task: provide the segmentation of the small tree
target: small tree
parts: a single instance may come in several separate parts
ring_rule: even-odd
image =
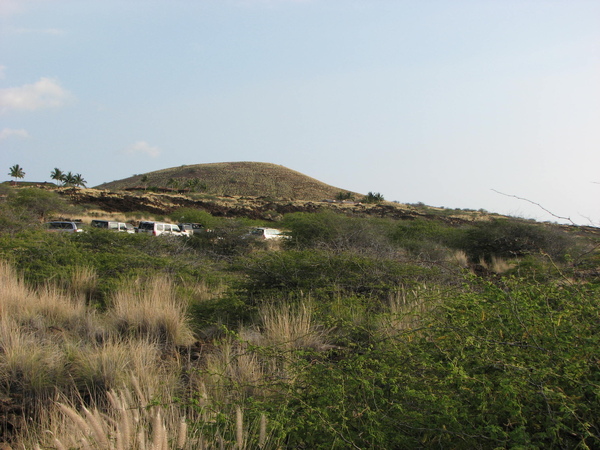
[[[180,183],[178,182],[180,181],[174,178],[170,178],[167,182],[167,187],[170,187],[174,189],[178,189]]]
[[[140,180],[145,190],[147,189],[147,184],[149,179],[147,175],[143,175]]]
[[[55,192],[34,188],[25,188],[19,189],[17,193],[9,198],[8,203],[15,211],[22,213],[31,214],[42,221],[46,219],[48,215],[59,212],[69,211],[69,204]]]
[[[25,174],[24,170],[18,165],[20,164],[15,164],[15,165],[9,168],[9,175],[15,179],[14,182],[16,185],[16,180],[24,178]]]
[[[198,178],[191,178],[186,181],[185,186],[191,190],[192,191],[201,190],[205,190],[207,189],[207,185]]]

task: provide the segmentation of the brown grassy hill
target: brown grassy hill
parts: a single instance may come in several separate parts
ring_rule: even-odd
[[[236,196],[269,197],[278,199],[319,201],[325,199],[334,199],[338,193],[348,191],[324,183],[298,172],[276,164],[255,162],[224,162],[217,163],[180,166],[147,173],[98,185],[97,189],[122,190],[136,188],[161,188],[172,187],[185,188],[191,180],[196,180],[201,184],[190,189],[218,196]],[[358,199],[363,195],[354,193]],[[169,183],[170,180],[175,180],[176,184]]]

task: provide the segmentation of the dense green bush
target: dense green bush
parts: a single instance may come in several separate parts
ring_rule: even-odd
[[[439,221],[424,219],[408,220],[398,221],[389,233],[390,239],[393,243],[405,249],[412,255],[421,259],[432,260],[444,259],[450,248],[456,247],[458,243],[464,240],[465,228],[453,227]]]
[[[48,219],[50,215],[62,213],[67,214],[75,209],[66,203],[59,195],[54,192],[36,188],[26,188],[14,189],[4,185],[0,185],[0,233],[10,233],[19,231],[25,229],[38,228],[41,222]]]
[[[290,246],[301,248],[327,248],[340,251],[349,250],[382,254],[390,250],[390,245],[387,237],[390,226],[390,221],[382,219],[351,217],[344,214],[327,211],[322,211],[317,213],[296,213],[286,214],[282,222],[282,227],[289,231],[291,238],[289,242]]]
[[[476,224],[466,233],[461,246],[473,261],[483,259],[489,262],[492,256],[511,258],[534,254],[546,253],[553,258],[560,260],[564,257],[566,251],[572,243],[566,234],[557,229],[538,224],[531,224],[519,221],[506,219],[497,219],[490,222],[484,222]]]
[[[246,417],[257,421],[265,413],[274,448],[600,448],[600,363],[596,354],[600,343],[600,294],[597,247],[593,241],[582,258],[576,257],[571,237],[554,227],[504,219],[457,227],[424,218],[408,221],[350,216],[332,212],[286,214],[281,225],[292,237],[280,246],[262,246],[248,236],[249,220],[215,218],[199,210],[181,209],[171,219],[202,223],[213,230],[188,239],[135,235],[92,229],[76,234],[48,233],[40,229],[24,230],[35,211],[39,192],[16,195],[11,188],[0,202],[0,219],[15,226],[9,231],[0,228],[0,259],[8,260],[32,284],[55,282],[68,288],[69,278],[83,267],[97,276],[89,298],[102,306],[116,289],[158,274],[168,274],[178,296],[189,303],[197,336],[203,345],[180,350],[189,356],[172,358],[186,362],[178,383],[201,376],[202,384],[188,384],[180,399],[211,413],[190,426],[196,430],[220,429],[220,424],[234,425],[225,415],[242,405]],[[323,338],[317,351],[268,341],[265,322],[258,319],[264,306],[299,306],[310,304],[310,331]],[[480,277],[446,269],[432,259],[445,257],[449,249],[463,249],[472,260],[518,257],[509,272],[517,278],[480,272]],[[222,357],[223,370],[207,369],[211,358]],[[69,366],[61,361],[61,374]]]
[[[503,286],[475,283],[465,292],[448,296],[418,329],[408,330],[391,339],[375,341],[354,351],[347,351],[329,359],[311,358],[298,369],[304,373],[302,388],[293,391],[287,412],[288,446],[295,448],[510,448],[597,448],[600,444],[600,429],[597,418],[600,414],[600,363],[595,356],[600,340],[598,316],[600,292],[595,288],[559,287],[516,279],[507,281]]]
[[[10,194],[8,198],[7,204],[15,210],[22,212],[27,212],[34,218],[38,220],[46,220],[50,214],[63,213],[73,210],[74,208],[55,192],[36,188],[21,188]]]
[[[26,280],[35,285],[42,285],[48,282],[62,282],[69,279],[72,273],[78,268],[86,267],[94,270],[98,277],[97,300],[103,303],[120,282],[136,277],[149,278],[157,273],[170,274],[182,280],[209,279],[212,283],[218,276],[213,273],[213,263],[202,259],[188,246],[186,241],[180,238],[157,238],[143,234],[127,234],[98,229],[91,229],[84,233],[49,233],[43,230],[26,230],[9,236],[0,234],[0,258],[11,262],[15,268],[24,274]]]
[[[223,220],[216,226],[192,237],[187,244],[201,253],[218,260],[230,260],[238,256],[247,254],[257,248],[266,248],[266,242],[262,242],[255,239],[249,234],[251,228],[249,222],[245,220],[233,219]]]
[[[368,194],[367,195],[363,197],[361,201],[364,203],[380,203],[384,201],[384,197],[381,193],[377,192],[368,192]]]
[[[169,218],[176,223],[199,223],[206,229],[210,229],[218,226],[223,223],[223,219],[215,217],[206,211],[193,208],[180,208],[169,214]]]
[[[389,259],[362,256],[350,253],[340,253],[321,250],[289,250],[284,252],[265,252],[253,254],[239,261],[238,266],[245,276],[242,288],[251,296],[271,294],[275,291],[284,292],[303,291],[330,295],[338,291],[363,295],[383,297],[402,284],[410,284],[435,277],[438,272],[434,269],[429,269],[414,265],[405,264]]]

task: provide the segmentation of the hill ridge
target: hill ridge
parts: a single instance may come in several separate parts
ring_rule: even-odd
[[[327,184],[307,175],[284,166],[265,162],[240,161],[236,162],[223,162],[186,165],[157,170],[98,185],[96,189],[122,190],[136,188],[142,188],[146,189],[170,187],[183,188],[189,186],[191,190],[219,196],[236,196],[271,197],[280,199],[317,201],[334,197],[340,192],[349,192],[358,198],[361,194]],[[197,184],[193,186],[194,179]]]

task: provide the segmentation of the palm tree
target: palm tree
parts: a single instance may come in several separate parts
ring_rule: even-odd
[[[25,173],[22,168],[17,164],[16,164],[8,169],[10,170],[9,175],[16,179],[12,182],[16,185],[16,180],[19,179],[24,178],[25,174]]]
[[[86,187],[86,183],[87,183],[84,179],[81,174],[78,173],[73,176],[73,184],[78,187]]]
[[[75,175],[70,171],[65,174],[64,175],[63,181],[65,186],[73,186],[75,183]]]
[[[64,178],[65,176],[63,172],[59,168],[55,168],[51,173],[50,175],[53,180],[57,181],[57,185],[60,181],[60,183],[64,183]]]

